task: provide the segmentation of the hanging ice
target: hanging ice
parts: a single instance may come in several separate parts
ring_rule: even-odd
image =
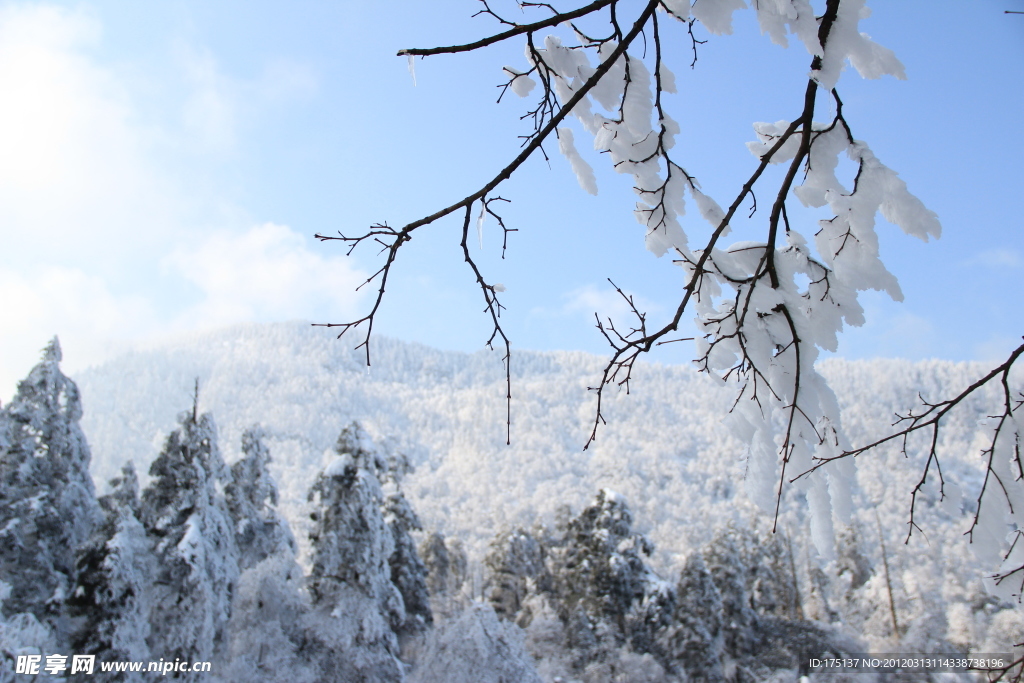
[[[568,159],[582,189],[592,195],[597,195],[596,178],[592,169],[579,153],[574,144],[573,132],[567,128],[558,128],[557,133],[560,152]]]
[[[482,202],[480,213],[477,220],[477,229],[480,250],[483,248],[483,229],[486,213],[486,203]]]

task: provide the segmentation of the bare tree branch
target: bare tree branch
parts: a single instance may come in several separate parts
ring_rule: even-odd
[[[489,212],[487,196],[501,183],[506,180],[537,150],[556,128],[603,78],[639,35],[658,7],[660,0],[649,0],[630,30],[607,56],[594,72],[557,111],[550,115],[545,125],[531,137],[519,155],[481,188],[458,202],[396,230],[384,224],[373,226],[370,231],[356,237],[315,235],[320,241],[339,240],[349,243],[349,254],[357,246],[369,240],[377,241],[387,255],[384,265],[367,282],[380,276],[380,285],[373,306],[368,314],[356,320],[344,323],[317,324],[321,326],[342,328],[339,337],[366,322],[368,335],[356,348],[364,347],[368,366],[370,362],[370,340],[375,317],[383,300],[387,280],[400,248],[411,239],[415,230],[460,210],[470,211],[475,201],[483,202],[483,210]],[[496,335],[501,337],[506,347],[507,402],[510,419],[511,385],[509,363],[509,342],[497,321],[499,308],[493,287],[487,285],[475,263],[464,250],[466,258],[482,291],[496,328],[487,345],[492,343]],[[526,33],[595,11],[605,6],[614,5],[614,0],[600,0],[570,16],[557,15],[548,20],[516,29],[506,37]],[[465,51],[472,48],[439,49],[437,53]],[[506,238],[509,231],[499,219]],[[465,251],[465,231],[469,229],[464,225],[463,246]]]
[[[398,51],[397,56],[425,56],[441,54],[448,54],[473,51],[508,39],[526,33],[530,33],[588,15],[610,5],[614,5],[619,0],[596,0],[590,4],[569,12],[556,14],[544,20],[528,24],[512,24],[513,28],[502,33],[467,44],[446,47],[402,49]],[[497,16],[487,8],[486,13]],[[512,23],[501,20],[505,24]]]

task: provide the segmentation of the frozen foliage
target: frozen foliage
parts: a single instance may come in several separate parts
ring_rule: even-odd
[[[143,471],[146,457],[174,426],[178,399],[198,375],[204,377],[204,404],[216,413],[225,449],[234,446],[236,459],[242,433],[257,420],[266,425],[275,458],[269,465],[281,489],[280,507],[295,529],[301,547],[307,541],[298,531],[307,515],[300,503],[338,435],[336,426],[360,417],[375,433],[394,435],[417,468],[402,481],[402,489],[428,531],[443,530],[449,544],[461,538],[470,560],[481,561],[493,536],[517,524],[529,530],[539,519],[550,525],[560,504],[581,510],[595,490],[608,486],[626,497],[642,531],[656,544],[652,562],[664,576],[713,536],[707,521],[747,523],[756,513],[745,496],[744,443],[721,428],[720,421],[734,396],[686,367],[637,365],[633,392],[608,401],[609,426],[587,452],[581,452],[594,406],[584,390],[603,360],[583,353],[518,353],[513,362],[516,393],[514,444],[505,447],[499,384],[503,380],[490,355],[442,352],[386,339],[376,340],[374,372],[368,376],[357,353],[335,342],[331,332],[297,324],[240,327],[129,355],[76,377],[89,407],[83,422],[97,456],[96,471],[109,478],[132,456]],[[962,413],[951,414],[940,437],[947,501],[940,503],[937,483],[931,479],[922,496],[919,524],[929,534],[904,544],[910,491],[918,480],[927,442],[910,439],[906,458],[896,447],[859,458],[854,518],[873,541],[861,544],[876,567],[881,563],[874,510],[879,509],[888,551],[907,566],[929,566],[948,586],[974,585],[978,570],[959,527],[984,479],[974,443],[978,420],[991,413],[992,394],[971,399]],[[923,397],[937,397],[970,385],[981,366],[934,361],[913,364],[896,361],[847,362],[832,359],[819,367],[836,391],[849,439],[860,443],[890,427],[892,414]],[[794,490],[784,498],[782,526],[794,538],[804,539],[804,519],[798,512],[801,501]],[[798,570],[804,571],[803,549],[795,549]],[[954,483],[964,492],[950,509]]]
[[[12,680],[15,656],[72,649],[97,654],[99,661],[177,656],[212,659],[223,680],[367,681],[434,680],[569,680],[589,683],[751,680],[797,681],[804,652],[1007,651],[1020,633],[1020,614],[984,591],[969,566],[956,523],[962,511],[925,489],[918,522],[930,528],[932,545],[923,554],[890,542],[881,531],[897,527],[905,508],[889,499],[886,486],[904,492],[898,449],[861,467],[862,492],[877,510],[838,531],[834,562],[824,562],[803,539],[808,523],[796,505],[784,507],[782,519],[791,534],[766,535],[737,520],[716,519],[716,499],[723,496],[731,508],[743,507],[712,469],[699,488],[667,491],[693,516],[654,507],[661,517],[654,525],[629,509],[625,497],[605,488],[575,516],[563,506],[550,530],[536,514],[532,526],[510,526],[491,540],[482,590],[501,613],[465,597],[479,588],[458,539],[425,533],[419,554],[412,540],[420,523],[401,487],[416,479],[408,460],[387,442],[380,446],[356,423],[342,431],[314,487],[312,569],[308,579],[295,561],[295,548],[270,505],[274,499],[265,433],[244,429],[241,456],[230,469],[222,463],[212,419],[193,410],[183,414],[150,470],[152,477],[140,500],[134,468],[127,464],[95,507],[99,512],[89,537],[72,550],[76,561],[68,594],[47,619],[6,610],[16,576],[4,574],[0,582],[5,616],[0,621],[0,681]],[[844,407],[854,429],[866,429],[915,386],[926,392],[963,380],[968,372],[951,365],[833,364],[827,371],[849,389]],[[655,571],[653,546],[637,528],[665,528],[675,535],[696,522],[705,528],[704,542],[688,544],[685,555]],[[982,475],[966,462],[953,461],[947,475],[971,491]],[[245,532],[247,519],[269,521],[281,541],[269,544]],[[261,548],[266,557],[241,571],[238,559]],[[652,441],[662,428],[656,421],[637,425]],[[429,603],[445,605],[434,628]],[[964,422],[946,435],[969,434],[974,425]],[[655,493],[659,485],[647,479],[644,490]],[[858,391],[872,400],[849,403]],[[562,480],[567,492],[580,481]]]
[[[859,643],[826,624],[803,621],[795,564],[790,549],[776,536],[764,539],[748,530],[726,527],[704,548],[702,561],[696,561],[684,571],[678,590],[682,601],[693,591],[694,613],[715,613],[715,602],[720,601],[717,615],[704,623],[713,627],[704,632],[690,624],[681,643],[698,653],[694,670],[711,671],[715,669],[706,665],[705,654],[720,649],[720,663],[756,680],[764,680],[772,670],[801,668],[807,652],[836,653],[858,651]]]
[[[488,574],[484,590],[489,602],[498,615],[510,620],[516,620],[524,606],[524,602],[529,593],[541,590],[550,590],[552,580],[546,565],[547,551],[545,545],[520,526],[501,533],[492,540],[488,554],[483,561]]]
[[[55,337],[44,350],[42,360],[19,385],[13,400],[0,411],[0,577],[10,587],[3,604],[4,615],[28,613],[53,628],[59,641],[65,642],[69,627],[60,615],[75,581],[75,549],[88,538],[100,517],[89,472],[90,452],[79,423],[82,408],[77,385],[60,372],[61,348]]]
[[[269,556],[241,574],[232,607],[232,614],[229,628],[231,633],[227,679],[237,681],[273,683],[286,680],[295,683],[311,683],[318,680],[315,666],[301,650],[308,638],[303,629],[304,617],[309,607],[302,585],[302,573],[292,556],[283,547],[279,553]]]
[[[513,625],[500,620],[489,606],[475,603],[454,620],[432,631],[417,667],[408,680],[413,683],[541,683],[529,654],[524,650],[522,632]]]
[[[334,683],[389,683],[403,680],[403,666],[399,659],[397,638],[385,616],[381,614],[377,604],[358,588],[347,584],[340,584],[332,592],[331,603],[314,602],[312,609],[303,618],[302,623],[304,635],[301,648],[304,658],[313,663],[316,680]]]
[[[657,656],[656,634],[670,622],[674,597],[670,587],[655,574],[643,559],[652,549],[645,537],[632,531],[632,518],[624,499],[608,490],[601,490],[594,502],[575,517],[566,517],[553,533],[539,526],[533,533],[513,527],[495,538],[485,562],[488,573],[484,591],[500,616],[528,628],[531,648],[547,672],[573,673],[591,681],[611,680],[638,667],[660,672],[650,680],[658,680],[665,672]]]
[[[160,454],[150,467],[151,483],[142,494],[141,517],[148,534],[154,539],[158,570],[154,583],[150,641],[152,650],[159,645],[163,659],[179,658],[188,661],[209,661],[224,648],[232,595],[238,578],[238,555],[233,525],[221,490],[230,474],[220,455],[213,418],[208,414],[197,415],[195,410],[179,415],[179,427],[168,436]]]
[[[394,541],[394,549],[388,560],[391,571],[391,581],[397,588],[403,600],[405,619],[396,629],[399,634],[409,634],[422,630],[432,623],[432,616],[427,585],[428,570],[418,555],[412,533],[423,530],[419,519],[400,489],[400,481],[411,469],[405,454],[394,454],[389,459],[388,468],[384,474],[383,490],[384,494],[383,510],[386,523]]]
[[[699,552],[691,556],[683,568],[676,587],[677,601],[673,622],[659,636],[659,645],[668,656],[680,662],[687,675],[696,680],[715,681],[724,679],[722,656],[724,652],[723,615],[722,597]]]
[[[422,630],[432,619],[426,588],[427,571],[417,554],[410,532],[419,522],[397,486],[408,465],[403,456],[390,455],[377,446],[357,422],[343,429],[335,446],[335,455],[310,490],[310,500],[314,503],[312,539],[313,553],[309,585],[314,607],[307,633],[315,653],[320,653],[320,671],[325,680],[352,681],[390,681],[400,679],[402,666],[398,659],[398,636]]]
[[[466,52],[526,35],[523,67],[505,67],[506,88],[524,97],[540,82],[536,103],[523,117],[534,123],[521,154],[464,200],[398,228],[381,227],[359,236],[335,238],[355,247],[364,242],[381,244],[388,257],[376,276],[386,280],[397,253],[415,231],[449,214],[465,211],[466,225],[477,207],[482,221],[495,189],[555,135],[584,191],[597,191],[592,170],[578,149],[572,118],[617,172],[629,176],[637,199],[633,214],[642,227],[646,248],[659,257],[668,254],[686,275],[674,315],[656,325],[634,306],[632,323],[598,322],[613,350],[597,384],[598,400],[588,447],[603,425],[611,387],[629,385],[640,354],[670,340],[684,315],[694,315],[699,332],[695,361],[702,372],[734,389],[729,428],[746,447],[745,483],[750,499],[778,520],[786,488],[807,508],[817,553],[831,560],[835,528],[853,522],[856,469],[834,391],[816,365],[821,350],[835,351],[843,326],[864,324],[858,293],[872,288],[901,299],[899,283],[881,261],[875,224],[878,215],[923,241],[940,235],[939,221],[851,130],[837,86],[847,62],[864,78],[904,77],[903,67],[892,51],[873,42],[859,27],[870,14],[863,0],[768,0],[751,3],[763,33],[783,47],[793,35],[811,56],[805,90],[788,121],[753,124],[758,139],[749,145],[757,163],[725,205],[705,193],[675,144],[681,131],[662,95],[676,89],[677,81],[663,62],[671,36],[689,43],[697,62],[696,22],[713,35],[731,33],[733,13],[748,6],[743,0],[658,0],[630,5],[611,0],[577,7],[562,14],[545,3],[527,3],[519,9],[544,15],[536,21],[506,19],[486,3],[483,13],[509,29],[461,46],[405,49],[398,54],[423,56]],[[1012,511],[1024,509],[1020,492],[1010,492],[995,504],[983,506],[976,520],[979,552],[995,565],[1009,545],[1004,530],[1024,524]],[[986,451],[992,480],[1005,482],[1020,433],[1014,413],[1022,405],[1019,395],[1005,385],[1004,413]],[[763,234],[727,245],[736,210],[753,199],[752,217],[771,180]],[[1013,545],[994,583],[1010,597],[1024,585],[1024,545]],[[492,290],[467,252],[494,324],[494,335],[507,343]],[[808,226],[791,220],[786,205],[795,199],[819,210]],[[842,154],[857,168],[852,184],[841,183],[835,172]],[[370,314],[344,325],[343,332],[368,322],[370,328],[385,292],[382,284]],[[693,200],[703,221],[684,221],[687,199]],[[941,417],[954,405],[928,404],[923,409]],[[916,429],[929,425],[918,413],[908,417]],[[934,457],[926,461],[922,487],[936,462]],[[784,172],[765,174],[770,165],[783,165]]]
[[[152,603],[152,584],[157,574],[152,543],[139,519],[138,480],[133,466],[130,462],[123,468],[121,476],[111,481],[112,492],[98,500],[106,518],[88,542],[79,549],[77,563],[77,584],[69,603],[69,613],[77,625],[71,647],[78,654],[94,654],[100,658],[138,661],[151,659],[147,639],[150,633],[149,620]],[[122,672],[111,674],[111,680],[134,681],[143,679],[140,675]]]
[[[654,549],[649,540],[632,530],[632,516],[625,501],[611,490],[602,489],[593,503],[558,529],[560,539],[552,549],[552,572],[558,612],[567,626],[568,645],[584,652],[589,659],[599,657],[587,652],[623,642],[628,638],[642,635],[633,633],[647,617],[642,611],[658,601],[661,580],[651,571],[644,559]]]
[[[232,613],[229,625],[229,679],[249,681],[278,681],[286,678],[297,683],[317,680],[315,668],[300,652],[307,640],[302,624],[309,607],[301,570],[296,561],[297,548],[288,524],[272,505],[277,504],[277,490],[267,470],[271,455],[263,442],[265,434],[261,428],[253,427],[244,432],[242,438],[243,457],[231,466],[232,478],[224,491],[234,524],[241,572],[231,606]]]
[[[265,434],[258,425],[242,433],[242,457],[231,466],[231,479],[225,488],[225,499],[234,524],[236,541],[239,552],[239,569],[243,571],[258,564],[271,555],[282,552],[296,553],[295,543],[287,523],[276,510],[278,499],[277,489],[267,468],[271,459],[269,450],[263,443]]]
[[[316,604],[332,604],[336,591],[343,585],[360,590],[377,605],[381,614],[395,625],[404,622],[404,610],[400,594],[391,580],[389,560],[395,549],[394,540],[382,513],[383,495],[377,473],[385,469],[386,464],[357,423],[342,431],[335,449],[337,457],[330,462],[310,491],[310,500],[314,503],[312,539],[315,549],[312,561],[310,587]]]
[[[575,148],[573,131],[568,128],[558,129],[559,150],[569,161],[582,189],[593,195],[597,194],[596,178],[592,169]]]
[[[16,657],[26,655],[44,655],[58,650],[61,646],[52,630],[47,624],[39,622],[33,613],[19,613],[7,618],[0,618],[0,683],[11,683],[28,680],[24,674],[16,673]],[[0,583],[0,588],[5,592],[9,591],[10,585]]]
[[[804,621],[796,568],[790,545],[776,537],[764,538],[750,530],[729,526],[719,529],[713,540],[687,558],[676,584],[661,579],[644,561],[645,538],[633,532],[631,515],[622,497],[605,490],[577,516],[566,516],[555,534],[538,527],[531,534],[518,527],[497,535],[486,559],[488,596],[501,615],[527,629],[527,647],[538,662],[538,672],[550,679],[589,681],[705,681],[795,679],[807,653],[840,653],[860,651],[864,646],[827,624]],[[949,643],[936,641],[923,651],[939,651]]]
[[[335,448],[336,458],[329,463],[310,491],[310,501],[315,505],[311,517],[314,525],[310,535],[314,550],[308,583],[314,607],[307,632],[315,644],[313,651],[323,663],[321,674],[336,671],[329,680],[345,681],[352,680],[381,681],[394,680],[401,676],[401,665],[397,659],[398,641],[393,629],[406,620],[401,593],[391,580],[390,557],[394,550],[394,540],[382,513],[383,496],[377,473],[387,465],[359,426],[354,424],[342,431]]]
[[[427,572],[426,583],[432,612],[445,616],[451,615],[459,608],[464,606],[464,599],[468,576],[468,562],[462,542],[456,538],[446,539],[444,535],[436,531],[429,534],[420,545],[419,554]]]

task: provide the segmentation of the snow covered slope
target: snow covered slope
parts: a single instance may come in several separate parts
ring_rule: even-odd
[[[266,428],[283,510],[302,539],[306,492],[343,426],[357,419],[376,437],[390,437],[417,468],[404,487],[427,529],[461,535],[477,558],[488,540],[506,525],[551,521],[563,504],[577,511],[602,487],[613,488],[628,499],[638,527],[657,543],[659,564],[673,565],[725,521],[767,520],[744,495],[744,447],[727,433],[720,422],[734,395],[686,366],[637,365],[630,394],[610,392],[606,425],[590,450],[582,451],[594,414],[594,396],[586,388],[597,381],[604,358],[579,352],[513,352],[512,446],[505,445],[504,375],[499,353],[451,353],[383,338],[374,339],[372,368],[367,369],[353,342],[304,323],[240,326],[138,350],[77,375],[85,410],[82,423],[93,451],[93,474],[100,489],[128,458],[144,473],[179,411],[191,408],[193,382],[200,379],[199,409],[213,412],[226,460],[239,457],[241,431],[257,421]],[[918,391],[932,400],[968,384],[981,367],[937,361],[912,364],[900,361],[847,362],[832,360],[823,366],[840,400],[851,441],[857,444],[887,428],[893,413],[915,405]],[[892,450],[860,458],[861,505],[876,505],[895,540],[903,541],[910,488],[921,475],[915,461]],[[978,401],[951,422],[945,434],[944,470],[969,493],[977,487],[976,451],[971,449],[976,425],[987,409]],[[959,501],[943,507],[926,498],[923,521],[942,525],[941,535],[956,539]],[[799,514],[790,511],[782,520],[791,527],[801,524]],[[788,509],[800,509],[800,500],[789,500]]]

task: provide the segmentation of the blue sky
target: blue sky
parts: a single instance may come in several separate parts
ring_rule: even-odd
[[[416,86],[398,49],[464,42],[494,31],[493,21],[469,17],[480,5],[466,0],[430,2],[108,1],[0,4],[0,198],[0,398],[7,399],[50,335],[61,335],[67,369],[74,372],[135,343],[243,321],[308,320],[338,322],[360,315],[371,302],[353,289],[378,266],[371,249],[345,259],[341,246],[314,242],[315,232],[354,231],[380,221],[398,227],[472,193],[516,153],[526,101],[510,96],[495,105],[503,65],[523,67],[521,43],[416,61]],[[879,221],[883,260],[899,279],[906,297],[899,305],[874,292],[863,295],[869,323],[842,335],[839,356],[992,360],[1013,347],[1024,330],[1019,290],[1024,262],[1019,200],[1024,149],[1020,118],[1024,108],[1024,16],[1002,14],[1004,9],[1024,9],[1022,1],[906,2],[875,4],[861,28],[901,58],[909,80],[864,81],[849,68],[838,84],[853,131],[942,219],[943,239],[926,245]],[[628,179],[610,172],[603,158],[589,153],[601,190],[595,198],[583,192],[555,144],[500,189],[512,235],[506,260],[499,259],[500,234],[489,223],[480,257],[489,281],[505,283],[506,327],[514,348],[604,350],[592,313],[622,313],[606,277],[633,294],[656,322],[670,314],[683,283],[679,270],[645,251]],[[682,128],[678,149],[687,169],[719,203],[727,205],[756,162],[745,147],[753,122],[791,118],[799,112],[809,59],[797,42],[784,51],[759,33],[753,12],[740,11],[733,36],[711,36],[691,71],[684,30],[665,37],[679,91],[667,104]],[[480,298],[458,248],[460,221],[453,217],[418,233],[401,253],[377,327],[380,333],[447,349],[476,350],[490,334]],[[685,363],[691,347],[678,343],[652,359]],[[810,234],[817,216],[805,211],[799,219]],[[590,148],[579,130],[577,148]]]

